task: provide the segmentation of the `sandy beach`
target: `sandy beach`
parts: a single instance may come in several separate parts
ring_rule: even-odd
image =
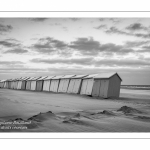
[[[5,89],[0,89],[0,121],[1,123],[0,128],[0,132],[150,132],[150,94],[149,90],[137,90],[121,89],[120,99],[107,99],[95,98],[87,96],[68,94],[41,92],[22,91]]]

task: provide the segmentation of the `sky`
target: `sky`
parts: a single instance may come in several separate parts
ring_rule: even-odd
[[[123,85],[127,84],[132,85],[150,85],[150,18],[0,18],[0,80],[5,79],[9,79],[21,77],[36,76],[61,75],[76,74],[99,74],[105,72],[117,72],[123,80],[121,84]]]

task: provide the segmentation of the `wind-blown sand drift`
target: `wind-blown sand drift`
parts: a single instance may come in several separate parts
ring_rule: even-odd
[[[120,99],[97,99],[86,96],[75,95],[67,94],[60,94],[41,92],[18,91],[5,89],[0,89],[0,132],[150,132],[150,92],[145,90],[137,92],[129,90],[121,89]]]

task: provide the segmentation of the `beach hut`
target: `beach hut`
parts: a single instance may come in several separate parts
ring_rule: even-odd
[[[12,79],[11,84],[11,89],[15,89],[16,79]]]
[[[4,85],[6,80],[3,80],[2,83],[2,88],[4,88]]]
[[[0,89],[2,86],[2,80],[0,80]]]
[[[13,89],[17,89],[19,78],[17,78],[12,82],[14,82],[13,87]]]
[[[65,75],[60,75],[56,76],[51,79],[50,90],[50,91],[55,92],[59,91],[58,90],[60,79]]]
[[[58,91],[59,92],[63,92],[63,93],[67,92],[69,83],[72,76],[73,77],[76,75],[66,75],[62,77],[61,77],[59,86]]]
[[[33,78],[36,78],[34,77],[29,77],[31,78],[27,79],[26,86],[26,90],[30,90],[31,88],[31,82]]]
[[[25,90],[26,89],[26,85],[27,81],[30,77],[26,77],[22,79],[21,90]]]
[[[72,77],[70,81],[67,93],[73,93],[78,94],[80,91],[81,86],[82,82],[82,79],[87,76],[89,75],[77,75],[73,77]]]
[[[9,83],[11,79],[9,79],[5,81],[5,86],[4,84],[5,88],[9,89],[7,88],[9,88]]]
[[[0,80],[0,88],[2,88],[2,80]]]
[[[4,87],[5,80],[1,80],[1,88],[5,88]]]
[[[36,83],[39,78],[42,78],[40,77],[36,77],[32,79],[31,82],[31,89],[29,90],[33,90],[31,91],[36,90]]]
[[[82,84],[81,87],[80,94],[83,94],[88,95],[89,94],[90,96],[90,93],[88,93],[89,88],[92,88],[94,80],[93,77],[94,77],[99,74],[92,74],[90,75],[89,75],[83,78]],[[87,87],[88,89],[86,92]]]
[[[6,82],[8,82],[8,89],[12,88],[11,87],[11,79],[10,79]]]
[[[44,79],[43,87],[43,91],[50,91],[51,79],[56,76],[48,76],[48,77]]]
[[[13,89],[14,79],[12,79],[11,82],[10,89]]]
[[[16,87],[17,90],[21,89],[21,82],[22,84],[21,80],[22,82],[22,77],[19,79],[18,80],[17,89]]]
[[[42,91],[43,89],[43,83],[45,78],[47,78],[47,76],[46,76],[39,78],[36,82],[36,91]]]
[[[22,80],[27,77],[21,77],[18,82],[17,89],[20,90],[22,85]]]
[[[0,88],[4,88],[4,86],[5,80],[1,80],[0,83]]]
[[[120,85],[122,80],[118,74],[116,73],[102,73],[100,74],[94,75],[90,75],[84,78],[82,84],[80,94],[90,95],[96,97],[101,97],[105,98],[114,97],[118,98],[120,93]]]
[[[4,83],[4,88],[7,88],[7,80],[5,80]]]
[[[15,79],[12,79],[11,84],[11,89],[14,89],[15,83]]]

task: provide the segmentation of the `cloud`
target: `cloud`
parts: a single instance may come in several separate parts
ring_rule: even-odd
[[[146,32],[148,29],[148,28],[143,26],[142,24],[138,23],[134,23],[125,28],[128,30],[133,31],[145,30]]]
[[[44,71],[45,69],[32,68],[22,67],[18,67],[14,68],[16,67],[12,68],[8,67],[9,68],[0,68],[0,70],[4,70],[7,71],[5,70],[12,71]]]
[[[129,67],[127,68],[136,67],[149,67],[150,65],[150,61],[145,60],[133,59],[132,60],[126,59],[114,59],[108,58],[97,60],[96,60],[92,57],[88,57],[90,58],[86,58],[70,59],[43,59],[39,58],[35,59],[33,59],[30,61],[34,63],[38,63],[55,64],[62,64],[67,65],[73,67],[75,67],[71,65],[80,65],[82,67],[86,66],[103,67]]]
[[[104,32],[111,34],[112,33],[113,33],[127,35],[133,35],[133,34],[125,32],[125,31],[117,29],[116,27],[110,27],[109,29]]]
[[[4,53],[9,53],[20,54],[27,53],[29,51],[21,48],[16,48],[14,49],[5,51]]]
[[[70,59],[41,59],[39,58],[33,59],[30,61],[36,63],[40,63],[55,64],[64,64],[71,65],[75,64],[80,65],[89,65],[93,62],[93,58],[89,57],[91,58],[78,58],[74,59],[76,58]]]
[[[112,43],[109,43],[101,45],[100,49],[101,53],[102,51],[105,52],[115,53],[120,55],[121,54],[125,54],[129,53],[134,52],[134,50],[129,48],[126,48],[122,45],[117,45]]]
[[[126,41],[125,43],[125,47],[137,47],[150,43],[150,41]]]
[[[127,32],[123,30],[120,30],[115,27],[111,27],[107,30],[104,31],[108,34],[116,34],[125,35],[137,37],[146,38],[150,38],[150,33],[144,34],[146,33],[137,33]]]
[[[121,21],[120,18],[109,18],[109,20],[110,20],[114,23],[119,23]]]
[[[96,27],[93,28],[95,29],[107,29],[107,26],[103,24],[101,25],[100,25]]]
[[[30,18],[31,21],[38,22],[42,22],[50,18]]]
[[[95,61],[95,65],[100,67],[101,66],[105,66],[114,67],[118,66],[119,67],[132,67],[130,66],[135,67],[142,67],[146,66],[149,67],[150,63],[150,62],[142,60],[130,60],[126,59],[122,60],[124,59],[119,60],[117,59],[118,60],[114,59],[107,59],[103,60],[100,60],[96,62]]]
[[[11,65],[24,64],[23,62],[19,61],[0,61],[0,65]]]
[[[55,38],[49,37],[43,37],[45,38],[40,38],[36,43],[31,46],[32,49],[38,52],[47,54],[51,53],[52,54],[57,54],[60,56],[64,56],[68,57],[72,55],[74,51],[75,52],[78,52],[79,55],[90,56],[95,56],[100,54],[104,56],[111,56],[115,54],[121,55],[125,55],[125,54],[138,52],[133,49],[134,47],[138,47],[149,43],[150,41],[126,41],[124,45],[119,45],[112,43],[101,44],[99,41],[93,39],[93,37],[81,37],[69,43],[66,43],[62,41],[54,39]]]
[[[77,21],[81,19],[79,18],[68,18],[73,21]]]
[[[113,54],[113,53],[120,54],[118,55],[122,54],[126,54],[131,52],[135,52],[134,51],[133,49],[125,48],[124,45],[118,45],[111,43],[102,44],[98,41],[96,41],[92,38],[79,38],[75,41],[71,42],[72,43],[68,46],[74,49],[75,50],[79,51],[81,54],[86,55],[93,55],[91,56],[98,55],[100,53],[104,53],[105,55],[109,55],[109,56]]]
[[[11,39],[8,39],[0,41],[0,45],[7,47],[11,47],[9,48],[13,47],[20,46],[20,45],[21,44],[16,41]]]
[[[10,25],[4,25],[0,24],[0,34],[4,32],[9,32],[14,28]]]
[[[58,40],[55,39],[50,37],[45,37],[47,38],[42,38],[37,41],[38,42],[34,44],[30,47],[32,48],[36,51],[42,53],[48,53],[57,52],[57,50],[61,50],[62,48],[62,50],[66,48],[67,46],[67,44],[65,42]]]
[[[71,43],[69,46],[69,47],[79,51],[85,54],[91,54],[95,55],[97,54],[99,49],[100,49],[100,45],[99,41],[95,41],[92,37],[88,38],[77,38],[77,40],[72,42]]]
[[[135,33],[137,34],[133,34],[133,36],[144,38],[150,38],[150,33],[145,34],[141,33]]]
[[[99,21],[103,22],[104,21],[111,21],[116,24],[117,23],[119,23],[121,21],[120,18],[99,18]]]

